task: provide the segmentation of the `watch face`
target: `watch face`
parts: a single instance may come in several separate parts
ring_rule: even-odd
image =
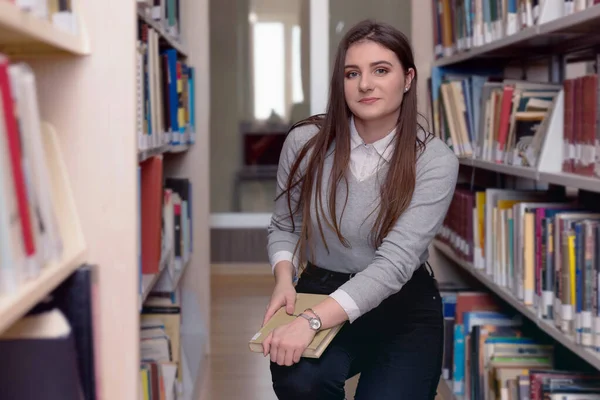
[[[311,328],[315,330],[320,329],[321,325],[320,321],[318,319],[314,318],[312,320],[311,318],[310,324]]]

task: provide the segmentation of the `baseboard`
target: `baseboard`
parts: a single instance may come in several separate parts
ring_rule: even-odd
[[[211,275],[253,275],[258,276],[271,275],[272,273],[270,265],[267,263],[211,263]]]

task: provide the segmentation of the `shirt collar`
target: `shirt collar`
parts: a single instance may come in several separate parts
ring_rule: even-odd
[[[394,149],[393,145],[390,145],[395,137],[396,129],[391,130],[386,136],[380,139],[372,144],[377,153],[388,162],[390,162]],[[350,119],[351,150],[357,149],[357,147],[365,144],[363,140],[360,136],[358,132],[355,123],[353,115]]]

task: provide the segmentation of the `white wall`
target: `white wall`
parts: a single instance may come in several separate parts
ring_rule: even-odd
[[[310,109],[312,114],[322,113],[326,111],[329,83],[329,0],[310,0],[310,74],[311,88]]]

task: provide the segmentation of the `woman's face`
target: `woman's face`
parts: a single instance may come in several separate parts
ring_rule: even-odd
[[[351,111],[356,117],[366,121],[370,121],[398,114],[406,88],[409,88],[415,71],[411,69],[406,74],[398,58],[394,52],[379,44],[370,40],[366,40],[352,44],[346,54],[344,83],[345,99]]]

